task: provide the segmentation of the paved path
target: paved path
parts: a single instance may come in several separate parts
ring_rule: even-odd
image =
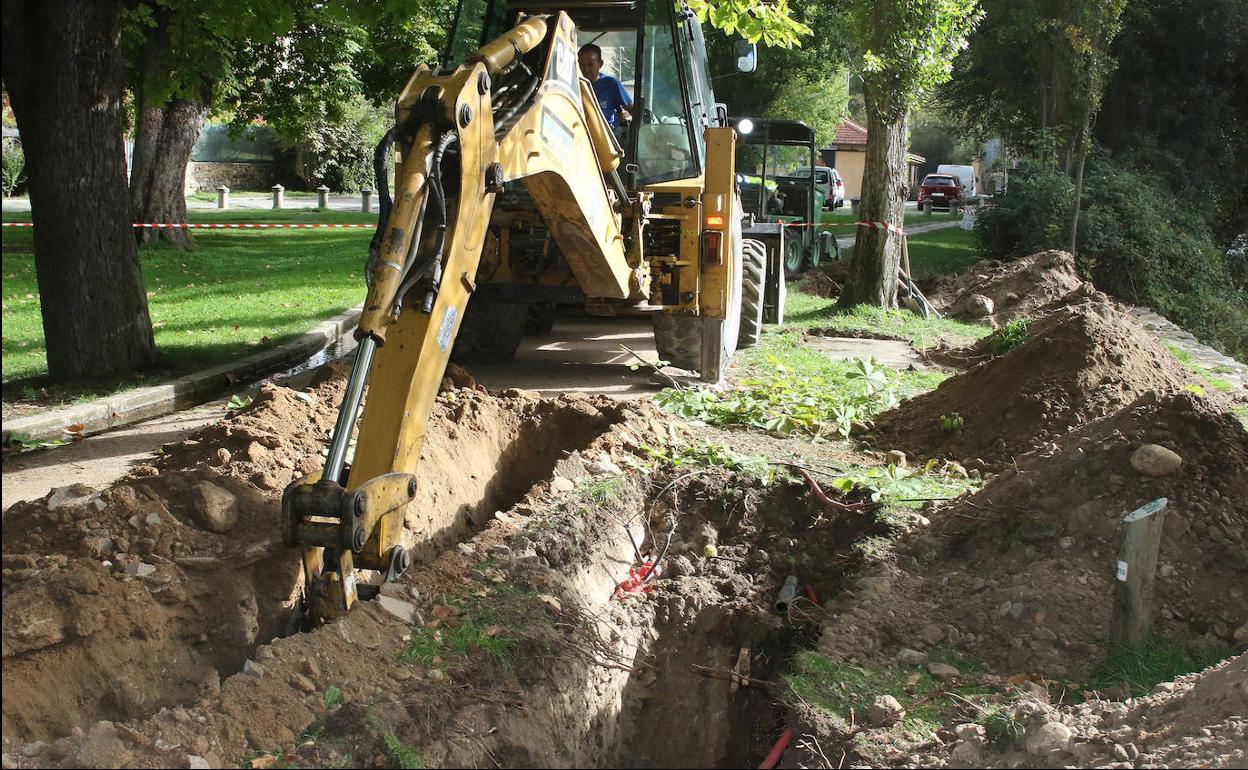
[[[1248,365],[1223,354],[1216,350],[1199,342],[1193,335],[1149,308],[1145,307],[1133,307],[1129,312],[1153,335],[1164,342],[1168,342],[1191,355],[1196,362],[1212,371],[1214,376],[1232,383],[1235,387],[1233,393],[1240,396],[1248,396]]]

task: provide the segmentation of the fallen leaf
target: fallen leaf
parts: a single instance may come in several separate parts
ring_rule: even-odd
[[[75,423],[65,427],[64,430],[67,433],[79,433],[85,430],[85,424],[79,423]]]
[[[271,767],[275,764],[277,757],[273,755],[265,755],[251,759],[250,766],[253,770],[258,769]]]
[[[487,638],[492,638],[500,635],[506,630],[504,626],[498,625],[487,625],[482,630],[482,635]]]

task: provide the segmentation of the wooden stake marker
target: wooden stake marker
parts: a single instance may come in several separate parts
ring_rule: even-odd
[[[1152,501],[1123,517],[1124,529],[1116,567],[1116,585],[1111,633],[1111,649],[1135,649],[1146,638],[1154,615],[1153,606],[1154,581],[1167,501],[1165,497]]]

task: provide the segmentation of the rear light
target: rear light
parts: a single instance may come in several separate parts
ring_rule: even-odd
[[[703,266],[710,265],[718,265],[722,263],[722,254],[723,232],[715,230],[705,230],[702,234],[702,242],[701,257]],[[722,217],[719,218],[722,225]]]
[[[720,214],[710,214],[705,217],[705,226],[708,228],[722,228],[724,225],[724,217]]]

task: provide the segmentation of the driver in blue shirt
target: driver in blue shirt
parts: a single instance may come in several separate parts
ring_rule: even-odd
[[[632,98],[617,77],[600,73],[603,63],[601,48],[590,42],[580,48],[578,54],[578,62],[582,75],[591,82],[594,92],[608,124],[613,129],[617,129],[631,122],[634,106]]]

